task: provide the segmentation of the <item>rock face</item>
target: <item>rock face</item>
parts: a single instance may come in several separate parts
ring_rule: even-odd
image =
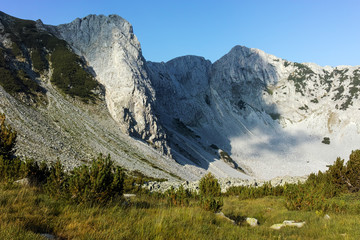
[[[105,86],[106,90],[106,101],[108,109],[111,115],[120,125],[123,131],[134,137],[140,138],[152,143],[156,147],[160,149],[166,154],[168,153],[167,144],[165,140],[166,136],[159,125],[153,110],[153,103],[155,99],[155,93],[152,87],[145,69],[145,62],[141,52],[140,44],[133,32],[132,26],[124,19],[116,15],[109,15],[108,17],[101,15],[90,15],[81,19],[77,19],[70,23],[61,25],[54,27],[48,26],[48,29],[61,38],[68,42],[78,55],[83,56],[92,68],[99,82]]]
[[[326,165],[332,163],[339,155],[345,158],[352,150],[357,148],[356,142],[360,141],[360,128],[358,122],[358,110],[360,106],[358,99],[360,67],[343,66],[335,67],[321,67],[315,64],[306,63],[302,64],[289,62],[259,50],[236,46],[227,54],[212,64],[199,57],[188,56],[174,59],[166,63],[148,63],[149,71],[156,93],[161,92],[161,102],[156,104],[159,117],[171,136],[172,148],[197,164],[209,170],[218,176],[244,177],[241,172],[213,159],[222,159],[216,150],[220,149],[227,153],[238,166],[248,174],[267,179],[287,175],[303,175],[320,170],[326,170]],[[175,158],[182,159],[175,154]],[[172,107],[166,106],[168,102]]]
[[[71,56],[74,61],[87,71],[91,71],[95,75],[96,73],[87,65],[71,52],[70,47],[65,44],[53,35],[54,31],[58,34],[56,27],[46,26],[40,21],[34,21],[17,19],[0,12],[0,76],[0,112],[5,113],[7,121],[17,132],[16,156],[32,158],[41,161],[54,162],[58,159],[69,169],[88,162],[100,153],[110,154],[112,159],[120,165],[129,170],[136,170],[150,176],[172,180],[183,179],[197,179],[199,175],[178,164],[172,159],[149,146],[145,142],[130,137],[120,129],[119,124],[111,115],[101,93],[95,93],[96,97],[93,101],[85,103],[78,97],[74,98],[59,88],[51,80],[56,67],[53,62],[54,44],[59,44],[64,47],[60,50]],[[44,69],[40,71],[36,68],[34,53],[46,62]]]

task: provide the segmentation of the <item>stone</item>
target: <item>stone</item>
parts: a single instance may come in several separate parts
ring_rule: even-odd
[[[236,225],[236,222],[228,217],[222,212],[217,212],[219,213],[215,213],[215,215],[220,217],[224,218],[229,221],[234,225]]]
[[[30,184],[30,179],[28,178],[24,178],[16,181],[13,182],[16,184],[18,184],[24,186],[29,186]]]
[[[281,223],[277,224],[273,224],[270,228],[276,230],[280,230],[284,225]]]
[[[293,220],[285,220],[283,223],[284,226],[292,226],[300,228],[304,226],[305,224],[305,222],[296,222]]]
[[[305,222],[296,222],[293,220],[284,220],[283,223],[275,224],[270,227],[270,228],[275,230],[279,230],[283,227],[289,226],[292,227],[296,227],[300,228],[304,226],[305,224]]]
[[[324,217],[325,220],[330,220],[332,218],[327,214],[325,214]]]
[[[136,197],[136,194],[124,194],[122,195],[126,198],[132,198]]]
[[[56,236],[52,234],[46,233],[40,233],[41,236],[47,239],[56,239]]]
[[[255,218],[251,218],[247,217],[246,219],[246,223],[248,223],[251,227],[255,227],[259,225],[258,222],[259,221]]]

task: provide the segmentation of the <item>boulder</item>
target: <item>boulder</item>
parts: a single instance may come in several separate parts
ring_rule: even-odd
[[[246,222],[252,227],[255,227],[259,225],[258,222],[259,221],[255,218],[246,218]]]
[[[279,230],[283,227],[289,226],[301,228],[302,227],[305,225],[305,222],[296,222],[293,220],[284,220],[283,223],[275,224],[270,227],[270,228],[275,230]]]

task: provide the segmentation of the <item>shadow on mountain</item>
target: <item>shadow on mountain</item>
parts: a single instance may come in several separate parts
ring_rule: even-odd
[[[238,46],[233,48],[230,52],[213,64],[201,57],[187,56],[176,58],[166,63],[158,63],[146,62],[150,78],[156,91],[156,98],[155,107],[158,118],[166,130],[174,159],[180,164],[184,165],[188,164],[198,166],[205,169],[209,169],[211,164],[221,157],[218,152],[222,151],[234,156],[234,160],[242,167],[241,156],[242,148],[245,157],[262,158],[266,161],[266,154],[272,154],[285,157],[287,151],[298,146],[307,141],[307,134],[301,131],[291,134],[285,131],[279,123],[281,116],[275,104],[266,102],[264,97],[272,93],[268,90],[279,81],[276,67],[268,62],[258,50]],[[250,168],[247,173],[252,173]]]

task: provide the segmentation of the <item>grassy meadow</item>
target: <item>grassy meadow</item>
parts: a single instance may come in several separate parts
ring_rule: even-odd
[[[161,239],[318,239],[360,239],[360,159],[360,150],[353,151],[346,162],[339,157],[327,171],[309,175],[307,182],[280,186],[272,186],[268,183],[258,187],[232,187],[224,194],[217,179],[209,173],[199,181],[199,192],[193,192],[183,187],[168,190],[164,193],[152,193],[141,188],[145,181],[154,180],[138,172],[132,172],[115,165],[109,156],[100,155],[88,165],[82,165],[67,173],[60,161],[52,164],[40,163],[30,159],[23,160],[15,157],[16,132],[9,126],[5,124],[5,115],[0,113],[0,239]],[[285,220],[292,220],[306,224],[301,228],[287,226],[277,230],[271,229],[271,225],[281,223]],[[249,226],[245,221],[247,217],[256,218],[260,224],[255,227]],[[27,184],[15,183],[19,179],[27,179]],[[125,198],[124,193],[132,193],[137,195]],[[221,210],[226,217],[217,214]]]
[[[359,223],[360,217],[359,213],[344,212],[340,213],[330,212],[330,219],[324,219],[324,213],[317,211],[289,211],[285,206],[284,198],[269,196],[264,198],[241,200],[235,196],[224,197],[223,214],[239,221],[235,224],[224,218],[210,211],[206,211],[199,207],[195,201],[191,201],[187,207],[175,206],[169,206],[166,199],[146,194],[138,195],[120,203],[113,202],[103,206],[89,206],[85,204],[69,204],[61,200],[54,200],[35,187],[31,187],[3,184],[0,188],[0,239],[48,239],[41,234],[47,233],[52,234],[58,239],[360,239],[360,232]],[[279,230],[270,229],[271,225],[282,222],[286,220],[306,221],[304,228],[290,227],[285,227]],[[256,217],[261,225],[252,228],[242,221],[246,217]],[[336,199],[353,204],[360,199],[360,195],[357,194]]]

